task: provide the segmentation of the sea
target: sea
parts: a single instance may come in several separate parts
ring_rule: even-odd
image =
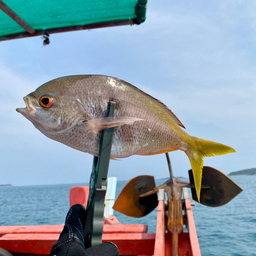
[[[206,207],[197,203],[192,208],[196,226],[201,252],[203,256],[256,256],[256,175],[254,176],[231,176],[232,180],[238,184],[243,190],[239,195],[226,205],[215,208]],[[43,225],[60,224],[64,223],[65,217],[69,207],[69,192],[71,187],[75,186],[86,185],[84,184],[65,184],[63,185],[25,186],[12,186],[0,187],[0,222],[1,226],[17,225]],[[149,228],[148,233],[155,232],[156,216],[156,210],[142,218],[129,218],[115,211],[114,214],[122,224],[147,224]],[[128,181],[119,181],[117,184],[117,196],[125,185]],[[161,185],[162,180],[157,180],[156,183]]]

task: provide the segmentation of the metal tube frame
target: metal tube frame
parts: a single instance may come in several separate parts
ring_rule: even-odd
[[[28,35],[35,35],[36,31],[20,17],[10,8],[1,0],[0,1],[0,9],[4,12],[17,23],[27,31]],[[0,39],[1,41],[1,37]]]

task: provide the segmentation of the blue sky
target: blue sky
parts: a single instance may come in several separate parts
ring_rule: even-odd
[[[43,46],[41,37],[0,42],[0,162],[0,183],[10,183],[14,185],[28,185],[88,182],[91,170],[93,157],[46,138],[26,119],[14,110],[18,107],[24,107],[23,97],[45,82],[61,76],[81,74],[101,74],[113,76],[126,80],[165,103],[178,117],[186,127],[186,131],[191,135],[225,144],[235,148],[237,153],[205,159],[205,165],[214,167],[227,174],[232,171],[255,167],[256,140],[255,136],[256,124],[255,116],[256,104],[256,32],[255,1],[176,1],[162,0],[161,2],[149,0],[146,22],[139,26],[128,26],[50,35],[51,42],[49,46]],[[149,174],[159,178],[168,177],[168,170],[164,154],[150,157],[135,156],[117,161],[111,161],[109,176],[115,176],[120,180],[127,180],[139,175]],[[170,153],[175,176],[186,176],[190,165],[187,157],[182,151]]]

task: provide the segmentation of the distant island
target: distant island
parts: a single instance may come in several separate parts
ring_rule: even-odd
[[[12,186],[12,184],[0,184],[0,187]]]
[[[252,168],[250,169],[246,169],[239,171],[232,172],[228,174],[228,176],[232,176],[247,175],[256,175],[256,168]]]

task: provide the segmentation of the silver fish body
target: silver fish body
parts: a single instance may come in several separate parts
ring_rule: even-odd
[[[51,81],[39,87],[36,91],[31,93],[24,98],[27,108],[17,110],[33,123],[35,127],[48,137],[78,150],[89,153],[93,155],[98,155],[100,132],[90,132],[88,125],[89,120],[106,117],[108,105],[110,101],[116,102],[115,117],[134,117],[142,120],[116,127],[114,134],[111,157],[116,158],[121,158],[133,155],[148,155],[180,149],[184,150],[184,142],[180,135],[184,136],[185,132],[178,126],[183,126],[175,115],[162,103],[128,83],[122,80],[108,76],[94,75],[78,75],[59,78]],[[39,105],[39,98],[45,95],[54,98],[54,105],[50,108],[44,108]],[[32,107],[34,111],[28,111]]]

